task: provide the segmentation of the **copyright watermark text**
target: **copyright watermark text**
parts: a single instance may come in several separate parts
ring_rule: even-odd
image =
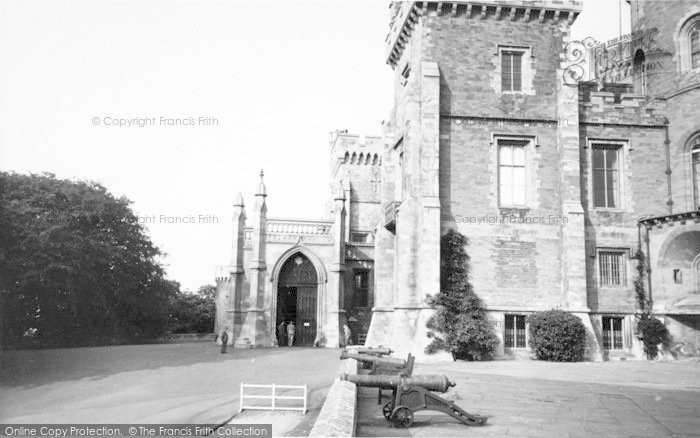
[[[101,116],[95,116],[90,119],[93,126],[104,126],[124,128],[168,127],[214,127],[219,126],[220,122],[217,117],[209,116],[195,116],[181,117],[159,116],[137,117]]]

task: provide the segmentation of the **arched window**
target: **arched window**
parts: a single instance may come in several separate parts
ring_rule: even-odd
[[[692,171],[693,182],[694,204],[695,209],[700,209],[700,132],[690,139],[688,151],[689,150],[691,155]]]
[[[690,34],[690,41],[691,63],[691,68],[695,69],[696,68],[700,67],[700,21],[697,21]]]
[[[644,52],[642,50],[638,50],[635,55],[634,62],[634,68],[633,72],[635,87],[635,93],[639,95],[646,95],[647,78],[646,65]]]
[[[681,29],[679,36],[681,61],[681,71],[686,72],[700,67],[700,14],[697,14],[686,21],[686,22]]]
[[[698,294],[699,292],[700,294],[700,254],[698,254],[693,261],[694,284],[694,293]]]

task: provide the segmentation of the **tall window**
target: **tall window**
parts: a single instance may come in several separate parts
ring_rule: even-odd
[[[690,143],[690,147],[692,167],[692,172],[694,192],[694,208],[699,210],[700,206],[700,133],[692,139]]]
[[[598,252],[600,285],[605,286],[622,286],[626,285],[626,268],[624,251],[605,250]]]
[[[498,140],[499,156],[499,196],[500,204],[506,206],[524,206],[526,203],[526,190],[525,147],[528,142],[513,140]]]
[[[505,314],[505,323],[504,344],[506,348],[526,348],[526,335],[525,315],[513,315]]]
[[[690,34],[690,40],[691,62],[691,67],[694,69],[700,67],[700,21],[695,23],[695,24]]]
[[[403,160],[404,156],[403,149],[403,139],[402,137],[394,148],[396,163],[394,169],[394,201],[403,201]]]
[[[685,23],[680,32],[678,40],[680,44],[680,51],[681,71],[686,72],[693,69],[700,68],[700,14],[697,14]]]
[[[646,94],[647,80],[646,64],[645,60],[645,56],[642,50],[638,50],[635,55],[634,62],[634,70],[633,70],[635,86],[635,92],[640,95]]]
[[[523,67],[523,51],[503,50],[501,53],[501,91],[522,91]]]
[[[694,284],[694,288],[693,293],[698,294],[700,294],[700,255],[696,256],[693,262]]]
[[[368,296],[369,290],[368,284],[369,282],[369,270],[365,269],[354,270],[354,303],[353,303],[355,307],[367,307],[369,302]]]
[[[620,206],[619,169],[620,145],[594,144],[592,150],[593,188],[593,199],[594,207],[614,208]]]
[[[603,347],[608,350],[613,349],[623,349],[622,326],[622,322],[623,318],[619,317],[602,317],[603,333]]]

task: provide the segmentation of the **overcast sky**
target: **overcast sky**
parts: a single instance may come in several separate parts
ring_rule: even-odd
[[[387,1],[206,1],[134,0],[32,1],[0,1],[0,169],[21,172],[51,172],[62,178],[98,180],[116,195],[129,197],[155,243],[169,255],[163,261],[171,278],[190,290],[213,281],[215,266],[229,263],[231,206],[237,192],[242,191],[250,217],[260,168],[265,168],[269,217],[323,218],[329,190],[329,132],[343,128],[355,133],[381,134],[381,121],[388,117],[393,93],[390,67],[385,64],[384,43],[389,18]],[[584,11],[575,24],[574,37],[593,36],[601,42],[619,36],[618,0],[584,0]],[[629,32],[628,5],[623,2],[623,33]],[[121,118],[145,125],[116,126]],[[169,123],[192,123],[188,126],[173,126]]]

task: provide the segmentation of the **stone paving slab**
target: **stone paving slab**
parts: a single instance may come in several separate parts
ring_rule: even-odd
[[[376,389],[362,388],[359,395],[358,436],[378,436],[547,437],[700,437],[700,365],[620,362],[613,365],[569,364],[550,364],[532,361],[512,363],[486,362],[474,364],[465,362],[418,365],[414,374],[444,374],[457,383],[457,387],[442,396],[454,401],[468,412],[488,416],[488,423],[482,427],[465,426],[445,414],[424,411],[416,414],[414,426],[408,429],[393,428],[384,418],[376,399]]]

